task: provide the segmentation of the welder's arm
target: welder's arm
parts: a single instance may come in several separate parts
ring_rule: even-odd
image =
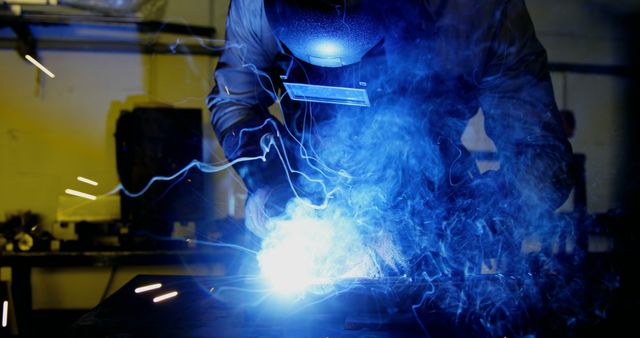
[[[225,49],[219,61],[215,74],[216,85],[208,97],[207,102],[212,114],[211,123],[229,161],[233,161],[242,158],[261,156],[264,150],[260,144],[264,135],[276,133],[277,123],[268,112],[268,108],[274,101],[274,89],[268,76],[278,49],[265,15],[262,1],[246,0],[232,0],[227,19]],[[234,166],[245,182],[250,192],[257,191],[261,186],[274,184],[282,178],[271,178],[270,175],[279,175],[284,171],[273,150],[267,158],[267,162],[257,161],[240,162]],[[273,119],[273,123],[264,123],[268,119]]]
[[[480,103],[486,118],[486,131],[496,144],[501,162],[501,175],[509,185],[515,188],[525,205],[538,208],[555,209],[565,201],[572,187],[571,167],[572,157],[572,149],[562,129],[560,117],[556,106],[547,63],[546,52],[535,36],[534,28],[526,8],[522,0],[509,0],[506,4],[495,30],[484,74],[480,84]]]

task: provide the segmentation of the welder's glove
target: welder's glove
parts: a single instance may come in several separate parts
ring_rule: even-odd
[[[517,234],[521,233],[525,224],[522,217],[524,214],[519,191],[505,176],[502,171],[489,171],[469,179],[458,185],[451,187],[450,192],[445,201],[445,213],[443,225],[449,237],[445,242],[446,249],[456,253],[449,259],[454,266],[461,267],[468,265],[479,273],[482,265],[491,266],[490,259],[494,259],[502,255],[516,253],[519,249],[520,242],[516,240]]]
[[[274,218],[281,217],[286,210],[286,205],[295,198],[290,186],[275,186],[260,189],[254,193],[250,194],[245,205],[245,225],[252,233],[261,238],[265,238],[273,229],[273,222],[269,222]]]
[[[263,150],[261,147],[261,139],[266,135],[273,132],[272,124],[266,123],[266,118],[260,118],[256,117],[250,119],[244,120],[233,125],[223,132],[220,136],[220,141],[226,158],[231,162],[244,157],[255,157],[263,155]]]
[[[237,123],[225,131],[221,137],[221,143],[226,157],[230,162],[234,162],[234,167],[244,182],[249,193],[255,193],[260,189],[287,183],[286,168],[281,158],[282,150],[282,142],[278,139],[279,129],[284,128],[275,120],[266,121],[266,119],[255,118]]]
[[[281,215],[285,210],[287,203],[295,196],[291,187],[291,177],[288,173],[288,166],[295,167],[295,153],[291,149],[291,142],[286,139],[280,139],[284,133],[278,132],[284,128],[275,121],[265,122],[259,119],[253,119],[236,124],[226,131],[222,139],[222,146],[228,161],[236,161],[234,167],[246,185],[249,194],[245,208],[246,227],[258,236],[264,238],[270,231],[268,227],[269,219]],[[288,164],[281,158],[286,150]]]
[[[505,175],[520,193],[521,203],[526,209],[550,213],[562,205],[567,199],[571,190],[575,185],[574,180],[575,167],[570,147],[563,152],[554,149],[552,145],[528,145],[519,147],[514,155],[515,159],[509,159],[510,165],[505,166]]]
[[[468,218],[482,218],[508,210],[515,211],[519,198],[519,194],[516,188],[511,184],[508,181],[500,171],[487,171],[481,175],[477,176],[448,189],[445,201],[448,205],[451,211],[460,214],[464,214]]]

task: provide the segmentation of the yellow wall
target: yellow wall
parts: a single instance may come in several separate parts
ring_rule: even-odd
[[[49,229],[55,218],[58,196],[64,194],[65,188],[73,188],[95,194],[105,193],[117,185],[114,136],[116,120],[120,111],[137,103],[153,101],[171,104],[180,107],[200,107],[205,111],[204,98],[212,85],[210,76],[215,59],[207,57],[159,56],[143,56],[130,54],[42,52],[44,63],[57,74],[55,79],[42,77],[40,86],[36,78],[36,71],[32,65],[20,59],[15,52],[1,51],[0,56],[4,80],[0,82],[0,175],[0,214],[5,215],[29,210],[44,216],[43,226]],[[109,277],[110,269],[86,269],[48,270],[36,269],[33,276],[34,290],[34,307],[39,308],[88,308],[97,304]],[[142,268],[118,271],[112,292],[138,273],[189,273],[190,268],[179,267],[171,269]],[[202,129],[206,132],[209,155],[219,150],[205,114]],[[92,178],[101,184],[95,188],[81,184],[74,179],[79,175]],[[218,214],[226,214],[225,206]]]
[[[76,176],[90,177],[102,184],[98,189],[83,189],[94,194],[116,185],[118,181],[115,166],[113,133],[117,116],[109,113],[113,100],[126,99],[129,94],[145,92],[142,67],[144,58],[133,55],[119,55],[79,53],[43,53],[44,61],[58,76],[54,79],[42,78],[42,84],[38,87],[35,67],[20,59],[15,52],[1,51],[0,59],[6,78],[0,85],[0,99],[2,103],[0,118],[2,133],[0,140],[2,171],[0,177],[0,208],[3,214],[29,210],[44,216],[44,224],[50,224],[54,219],[57,207],[57,197],[68,187],[77,187]]]
[[[34,67],[19,58],[17,54],[9,51],[1,51],[0,59],[6,78],[0,85],[0,99],[2,103],[0,110],[0,160],[3,164],[0,169],[0,213],[4,215],[29,210],[44,215],[44,225],[54,222],[58,196],[64,193],[65,188],[72,188],[94,194],[106,193],[118,184],[115,161],[115,125],[119,112],[125,108],[131,109],[133,105],[152,101],[170,104],[179,107],[194,107],[206,110],[204,99],[211,86],[212,59],[208,57],[148,56],[108,54],[43,52],[45,64],[57,75],[55,79],[42,78],[42,85],[37,84]],[[211,158],[218,151],[205,113],[203,117],[203,129],[207,135],[207,157]],[[100,183],[96,188],[76,182],[76,176],[88,177]]]

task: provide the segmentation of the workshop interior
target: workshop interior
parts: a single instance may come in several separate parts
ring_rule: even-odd
[[[0,0],[0,337],[605,337],[634,335],[640,310],[638,199],[640,192],[640,4],[636,1],[580,0],[525,0],[483,1],[439,0],[381,1],[353,0]]]

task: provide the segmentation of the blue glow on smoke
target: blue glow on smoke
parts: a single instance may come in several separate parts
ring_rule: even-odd
[[[327,292],[327,287],[342,279],[377,276],[379,272],[370,254],[368,245],[364,242],[349,219],[340,219],[338,214],[330,219],[317,217],[314,212],[300,204],[296,206],[292,204],[286,218],[271,222],[268,226],[272,228],[272,232],[265,238],[262,249],[257,257],[263,276],[278,293],[291,295],[302,294],[307,291],[316,292]]]

